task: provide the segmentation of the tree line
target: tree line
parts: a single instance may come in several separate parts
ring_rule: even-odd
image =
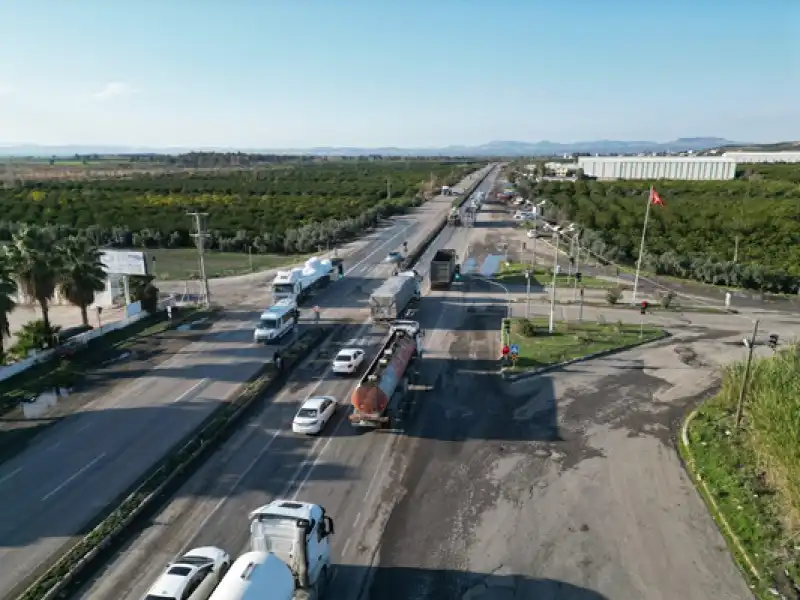
[[[99,249],[88,238],[77,236],[58,238],[50,228],[24,227],[15,232],[10,242],[0,247],[0,363],[4,363],[7,355],[15,359],[24,358],[30,350],[54,346],[58,328],[51,325],[49,315],[50,303],[58,292],[80,311],[84,328],[89,329],[88,307],[94,302],[96,293],[105,289],[106,274]],[[16,345],[7,353],[3,340],[11,335],[10,316],[15,309],[20,292],[34,300],[40,310],[42,319],[25,325]],[[131,292],[135,300],[140,300],[145,310],[154,311],[158,299],[158,290],[153,286],[149,277],[131,277]]]
[[[758,178],[723,182],[709,181],[660,181],[655,186],[664,201],[664,206],[651,206],[642,267],[657,274],[696,280],[711,284],[777,293],[797,293],[800,288],[800,246],[796,242],[800,234],[800,188],[792,182]],[[595,253],[617,263],[635,265],[638,255],[650,183],[635,181],[619,181],[535,182],[520,177],[516,185],[524,195],[549,200],[544,216],[560,221],[573,221],[581,227],[581,243]]]
[[[251,251],[267,253],[313,252],[321,245],[334,245],[347,241],[382,218],[403,213],[425,201],[442,185],[452,185],[484,164],[476,162],[416,161],[367,161],[350,163],[324,163],[273,167],[269,169],[220,173],[175,173],[89,181],[43,181],[20,183],[0,191],[0,242],[8,241],[26,225],[50,226],[57,237],[83,236],[97,246],[120,248],[179,248],[192,246],[192,220],[185,214],[190,210],[208,212],[208,249],[224,251]]]

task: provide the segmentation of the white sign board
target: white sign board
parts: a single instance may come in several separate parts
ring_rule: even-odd
[[[147,264],[145,252],[118,250],[101,250],[101,260],[108,274],[132,275],[136,275],[140,276],[147,275]]]

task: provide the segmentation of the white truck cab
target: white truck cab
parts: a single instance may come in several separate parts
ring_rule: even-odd
[[[320,505],[292,500],[276,500],[250,512],[251,551],[246,553],[235,562],[209,600],[298,600],[308,598],[321,600],[331,573],[330,537],[334,532],[334,522]]]

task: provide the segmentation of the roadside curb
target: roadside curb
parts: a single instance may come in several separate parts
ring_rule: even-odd
[[[283,368],[279,371],[274,370],[271,363],[267,363],[248,381],[235,399],[222,405],[160,461],[153,466],[125,495],[123,500],[111,504],[115,508],[68,551],[62,555],[19,596],[19,600],[53,600],[82,575],[106,560],[101,553],[126,539],[129,530],[138,520],[169,496],[169,491],[183,483],[185,479],[213,448],[227,438],[236,423],[266,394],[274,387],[279,388],[294,369],[327,345],[338,327],[328,326],[310,331],[296,339],[290,347],[283,352]],[[304,344],[298,356],[292,357],[292,347]]]
[[[689,476],[710,510],[709,511],[713,519],[722,530],[724,536],[730,544],[734,546],[734,556],[742,559],[736,561],[740,568],[747,567],[753,577],[762,582],[765,581],[760,571],[755,565],[738,537],[734,532],[718,505],[701,474],[697,472],[689,438],[689,427],[702,408],[702,405],[691,411],[682,424],[679,442],[679,451],[682,456],[685,468]]]
[[[545,373],[568,366],[611,355],[649,344],[660,342],[673,336],[668,332],[664,331],[660,336],[646,340],[640,341],[615,348],[586,355],[577,358],[564,361],[522,373],[510,373],[505,368],[502,372],[502,377],[507,381],[511,383],[518,383]]]

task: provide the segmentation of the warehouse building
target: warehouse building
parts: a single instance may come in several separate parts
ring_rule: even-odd
[[[731,159],[738,163],[800,163],[800,151],[796,152],[787,151],[783,152],[757,152],[735,151],[722,153],[722,157]]]
[[[612,157],[578,157],[578,166],[584,174],[602,180],[624,179],[629,180],[656,180],[660,179],[681,180],[733,180],[736,172],[736,161],[726,157],[652,156],[637,157],[629,156],[614,156]]]

